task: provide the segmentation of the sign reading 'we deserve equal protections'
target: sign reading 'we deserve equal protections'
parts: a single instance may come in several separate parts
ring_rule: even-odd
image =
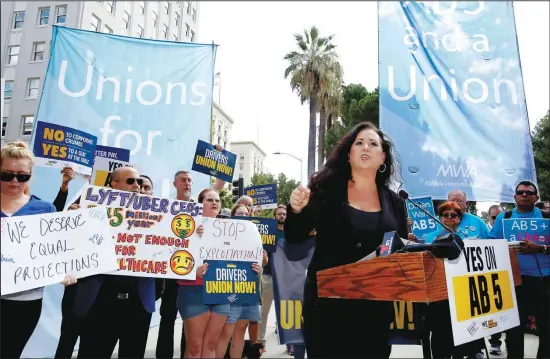
[[[102,206],[107,207],[107,212],[115,241],[114,251],[118,259],[118,271],[110,274],[144,277],[170,278],[186,280],[192,280],[196,278],[197,247],[194,243],[199,240],[196,230],[198,219],[202,218],[202,204],[148,196],[106,188],[94,186],[85,186],[82,193],[81,205],[85,207]]]
[[[520,325],[513,276],[508,247],[506,240],[472,240],[465,240],[463,252],[458,259],[450,261],[445,259],[445,268],[454,342],[455,346],[492,335]]]
[[[91,208],[79,210],[38,215],[20,216],[1,219],[2,250],[1,257],[1,294],[4,295],[58,283],[69,273],[79,278],[114,271],[118,266],[113,249],[114,243],[105,210]]]

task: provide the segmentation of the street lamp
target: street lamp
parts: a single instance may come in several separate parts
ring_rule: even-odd
[[[300,173],[301,183],[303,186],[303,174],[302,176],[303,163],[302,158],[297,157],[291,154],[283,152],[273,152],[274,155],[286,155],[291,157],[299,161],[300,163]]]

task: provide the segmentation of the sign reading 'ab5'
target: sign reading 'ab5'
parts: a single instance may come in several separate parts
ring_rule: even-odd
[[[469,239],[464,241],[463,255],[452,261],[445,259],[445,268],[454,342],[457,345],[469,342],[515,327],[520,324],[509,252],[507,242],[503,240],[481,240]]]

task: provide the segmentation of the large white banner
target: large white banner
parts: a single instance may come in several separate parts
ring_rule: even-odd
[[[454,342],[455,346],[492,335],[520,325],[512,270],[510,261],[508,245],[506,240],[469,240],[464,241],[463,254],[458,259],[450,261],[445,258],[445,268]]]
[[[84,186],[81,198],[81,205],[85,207],[96,206],[102,206],[106,210],[115,240],[114,252],[118,258],[118,271],[109,274],[144,277],[169,278],[187,280],[194,280],[196,276],[196,259],[197,255],[195,243],[199,240],[196,230],[202,218],[202,204],[149,196],[96,186]]]
[[[91,209],[35,215],[1,218],[2,251],[1,256],[1,295],[10,294],[58,283],[63,280],[67,274],[71,274],[78,278],[109,272],[117,269],[116,257],[113,251],[114,243],[108,221],[107,215],[103,209]]]

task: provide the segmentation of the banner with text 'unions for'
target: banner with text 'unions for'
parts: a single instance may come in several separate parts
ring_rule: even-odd
[[[215,57],[215,45],[149,40],[54,26],[50,58],[36,120],[75,128],[96,136],[98,145],[129,149],[132,160],[144,173],[152,178],[156,196],[169,197],[175,193],[172,183],[175,172],[182,169],[191,170],[197,140],[209,141],[212,98],[213,72]],[[32,193],[45,200],[53,201],[59,188],[53,184],[62,182],[59,170],[37,168],[33,178],[38,179],[31,184]],[[197,191],[211,185],[207,175],[196,174],[193,179]],[[69,199],[84,185],[83,181],[74,181],[69,188]]]
[[[379,50],[380,124],[382,129],[394,142],[400,158],[405,189],[415,196],[430,196],[436,199],[444,199],[452,188],[463,190],[470,200],[512,202],[515,185],[522,180],[535,181],[534,163],[518,48],[512,2],[467,1],[427,2],[400,1],[396,2],[379,2]]]

